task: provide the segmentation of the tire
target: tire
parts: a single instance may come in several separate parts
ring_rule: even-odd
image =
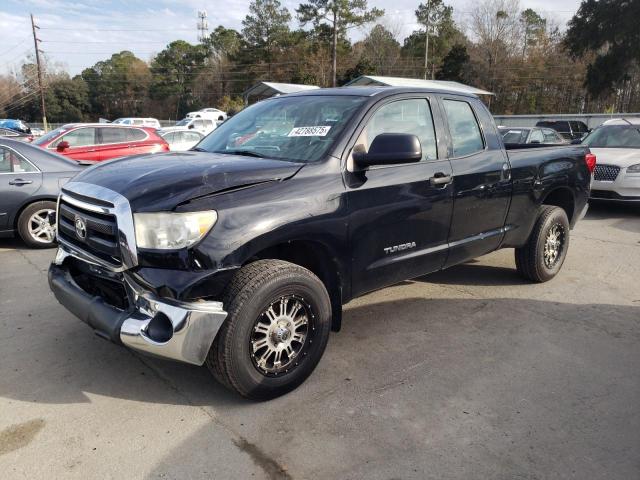
[[[319,278],[307,269],[291,263],[279,260],[259,260],[245,266],[236,273],[225,292],[223,302],[228,315],[213,343],[206,360],[206,365],[217,380],[228,388],[249,399],[264,400],[280,396],[296,388],[311,374],[322,356],[328,340],[331,324],[331,305],[328,293]]]
[[[569,247],[570,225],[565,211],[561,207],[547,206],[542,206],[539,215],[533,230],[526,244],[522,247],[515,249],[515,260],[518,273],[525,278],[534,282],[542,283],[550,280],[558,274],[564,262]]]
[[[32,248],[50,248],[56,246],[55,235],[55,225],[50,224],[48,218],[48,213],[56,211],[56,202],[52,201],[38,201],[29,205],[23,210],[18,219],[17,225],[19,234],[26,245]],[[37,234],[38,230],[42,233]]]

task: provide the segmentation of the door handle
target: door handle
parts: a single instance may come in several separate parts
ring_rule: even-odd
[[[448,184],[452,182],[453,177],[452,175],[448,175],[442,172],[437,172],[429,179],[432,186],[440,186]]]
[[[34,183],[33,182],[32,180],[14,179],[16,180],[9,181],[9,185],[20,186],[30,184]]]

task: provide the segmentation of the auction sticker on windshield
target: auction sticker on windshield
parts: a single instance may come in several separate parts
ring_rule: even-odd
[[[330,130],[331,126],[308,126],[304,127],[298,127],[294,128],[289,132],[288,136],[291,137],[321,136],[326,136]]]

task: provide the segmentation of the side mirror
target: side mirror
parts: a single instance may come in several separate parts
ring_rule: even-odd
[[[195,128],[194,124],[190,124],[188,127],[188,129],[193,129]]]
[[[391,133],[383,133],[375,137],[370,147],[368,152],[357,151],[353,151],[352,155],[355,162],[358,166],[364,167],[378,165],[389,165],[418,162],[422,159],[422,151],[420,142],[417,136],[411,134]]]
[[[60,141],[62,142],[58,143],[57,147],[56,147],[58,152],[62,152],[70,147],[70,146],[69,142],[65,141]]]

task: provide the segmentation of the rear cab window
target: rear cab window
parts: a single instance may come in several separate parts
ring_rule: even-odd
[[[443,104],[451,138],[452,148],[452,157],[461,157],[470,155],[485,150],[485,144],[478,120],[469,102],[463,100],[443,99]]]

